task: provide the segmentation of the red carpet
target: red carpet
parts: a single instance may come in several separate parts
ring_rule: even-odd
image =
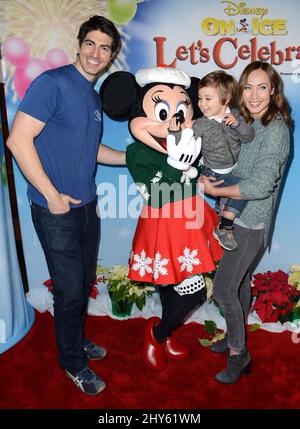
[[[170,362],[167,370],[161,373],[156,373],[146,368],[140,358],[140,352],[144,319],[135,319],[124,321],[113,320],[108,317],[87,317],[86,332],[89,338],[106,346],[109,353],[103,361],[93,361],[90,366],[106,380],[108,386],[100,395],[89,397],[80,392],[73,383],[58,366],[54,340],[53,319],[50,314],[37,314],[37,320],[30,332],[20,343],[0,356],[0,380],[1,385],[0,408],[42,409],[82,409],[86,408],[103,409],[202,409],[222,408],[271,409],[300,408],[300,343],[294,344],[291,340],[291,333],[276,334],[260,330],[249,334],[249,347],[254,359],[253,371],[250,376],[243,376],[237,384],[228,386],[217,383],[213,378],[214,374],[223,368],[226,358],[212,353],[198,343],[197,338],[207,338],[202,326],[194,323],[183,326],[179,332],[178,337],[193,349],[191,355],[187,361]]]

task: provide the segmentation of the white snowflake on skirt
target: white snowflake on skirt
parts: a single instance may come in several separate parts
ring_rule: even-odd
[[[134,254],[132,259],[136,262],[132,265],[132,269],[135,271],[139,271],[139,276],[143,277],[147,271],[147,273],[152,273],[152,268],[149,266],[152,262],[152,258],[146,256],[146,253],[143,248],[140,255],[138,254]]]
[[[196,257],[198,253],[197,249],[192,250],[192,251],[187,247],[185,247],[182,255],[177,258],[180,264],[181,263],[182,264],[180,268],[181,272],[185,270],[190,273],[193,271],[193,266],[199,265],[200,264],[200,260]]]
[[[154,263],[154,267],[153,271],[154,275],[153,276],[156,281],[160,275],[168,275],[168,271],[166,267],[164,266],[167,265],[169,263],[169,259],[165,258],[162,259],[162,257],[160,253],[158,251],[155,255]]]

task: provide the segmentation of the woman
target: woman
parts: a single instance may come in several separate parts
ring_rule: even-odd
[[[251,295],[250,281],[253,270],[253,265],[262,251],[266,246],[281,181],[287,162],[290,146],[289,128],[291,121],[288,111],[288,104],[283,94],[283,85],[280,77],[273,67],[267,63],[256,61],[248,65],[244,70],[239,81],[239,108],[246,121],[252,124],[255,130],[255,136],[252,142],[242,146],[237,165],[234,170],[234,174],[241,178],[240,183],[226,187],[217,187],[222,181],[215,181],[211,178],[205,177],[201,179],[205,192],[215,197],[225,197],[249,200],[240,218],[235,220],[235,236],[238,243],[238,249],[233,252],[225,251],[215,276],[214,285],[214,296],[222,309],[227,325],[227,334],[225,338],[211,347],[212,351],[220,353],[229,351],[226,369],[215,375],[216,380],[223,383],[233,383],[237,382],[241,374],[249,372],[251,367],[251,356],[246,347],[245,336],[245,326],[249,312]]]

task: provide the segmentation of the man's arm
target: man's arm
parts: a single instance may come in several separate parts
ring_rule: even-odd
[[[66,195],[59,194],[46,174],[40,160],[34,144],[34,139],[41,132],[45,125],[45,123],[38,120],[20,111],[16,115],[7,141],[7,145],[17,162],[21,170],[30,183],[44,196],[47,201],[50,212],[54,214],[66,213],[70,208],[69,203],[71,202],[75,204],[81,202]]]
[[[99,147],[97,157],[97,162],[99,163],[113,165],[126,165],[126,159],[125,152],[115,150],[103,144],[100,144]]]

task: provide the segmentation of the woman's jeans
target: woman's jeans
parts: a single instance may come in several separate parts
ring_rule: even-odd
[[[257,256],[264,246],[264,229],[258,230],[248,229],[235,225],[235,238],[238,244],[238,249],[233,251],[224,251],[222,258],[215,275],[213,291],[214,297],[218,303],[224,315],[227,327],[227,341],[229,348],[238,353],[239,353],[246,347],[245,338],[245,326],[247,323],[251,300],[251,278],[255,265]]]
[[[97,200],[77,208],[72,208],[65,214],[52,215],[49,210],[31,202],[32,220],[43,249],[51,278],[53,282],[54,310],[54,316],[56,337],[59,353],[59,361],[61,366],[72,373],[82,370],[87,364],[87,358],[83,348],[83,326],[89,294],[96,272],[96,268],[100,234],[100,221],[96,212]]]

